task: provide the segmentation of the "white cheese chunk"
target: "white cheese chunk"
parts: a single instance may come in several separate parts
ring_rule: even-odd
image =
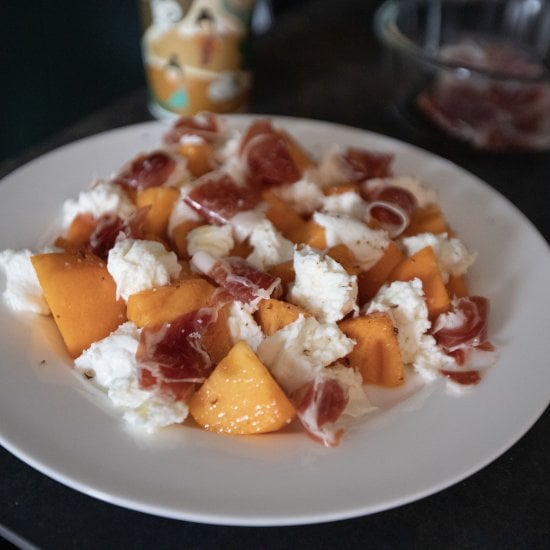
[[[347,215],[316,212],[313,216],[314,221],[325,229],[325,236],[328,248],[342,243],[349,248],[360,264],[363,270],[368,270],[381,258],[390,241],[388,234],[382,230],[371,229],[363,222]]]
[[[450,275],[457,276],[464,275],[475,260],[476,254],[469,253],[465,245],[457,238],[451,238],[445,233],[437,235],[430,233],[423,233],[411,237],[403,238],[401,242],[409,257],[427,246],[431,246],[437,258],[439,266],[444,282],[447,283]]]
[[[185,185],[180,188],[180,197],[176,202],[171,212],[167,230],[169,235],[172,236],[175,228],[183,223],[191,221],[200,221],[204,219],[197,213],[197,211],[187,204],[184,199],[191,190],[193,185]]]
[[[247,166],[239,152],[242,137],[242,133],[238,131],[234,131],[216,150],[216,158],[221,165],[219,169],[226,173],[239,185],[245,185],[247,181]]]
[[[308,246],[295,250],[293,264],[295,275],[295,281],[289,292],[289,301],[302,307],[312,313],[322,322],[336,322],[355,309],[358,291],[356,275],[348,275],[346,270],[336,261],[320,252]]]
[[[249,345],[252,350],[256,352],[264,337],[262,330],[255,320],[246,304],[236,301],[231,303],[229,310],[229,315],[227,321],[228,328],[231,335],[232,340],[234,344],[240,341],[244,341]]]
[[[140,329],[130,322],[126,322],[107,337],[94,343],[75,360],[75,369],[91,379],[93,383],[105,392],[115,407],[123,409],[125,421],[148,432],[152,432],[169,425],[183,422],[188,414],[188,406],[183,402],[161,397],[153,390],[144,390],[139,387],[139,369],[136,356],[139,341]]]
[[[341,147],[337,145],[332,145],[323,152],[318,168],[314,172],[313,176],[320,187],[325,187],[341,183],[350,180],[353,174],[351,169],[343,158],[343,151]]]
[[[158,286],[167,285],[171,280],[179,275],[181,268],[175,253],[167,251],[161,243],[154,241],[130,239],[122,239],[109,251],[107,264],[107,268],[116,283],[117,298],[121,297],[126,301],[131,294]]]
[[[446,368],[455,364],[454,360],[443,352],[432,335],[427,333],[431,325],[422,287],[422,283],[418,278],[411,281],[405,282],[397,281],[382,287],[367,307],[367,313],[376,312],[384,312],[389,314],[398,332],[397,336],[401,354],[404,363],[412,366],[427,378],[436,378],[439,369]]]
[[[323,202],[322,211],[331,214],[342,214],[356,219],[363,220],[366,212],[367,204],[361,197],[359,194],[353,191],[347,191],[342,193],[338,193],[324,197]]]
[[[272,266],[292,259],[294,254],[294,243],[283,237],[282,235],[269,220],[264,219],[256,224],[249,237],[249,243],[253,246],[253,251],[247,258],[247,260],[262,270]]]
[[[77,200],[69,199],[64,202],[62,209],[62,228],[67,229],[76,216],[80,214],[90,214],[96,219],[104,215],[115,215],[127,220],[136,211],[136,207],[127,194],[120,186],[110,181],[99,180],[93,184],[93,187],[88,191],[80,192]]]
[[[310,172],[306,172],[302,178],[294,183],[288,184],[273,188],[273,192],[281,199],[291,205],[294,210],[301,214],[310,214],[322,207],[325,197],[317,182],[310,178]]]
[[[221,226],[211,225],[202,225],[190,231],[187,235],[187,252],[191,256],[202,250],[208,252],[213,256],[218,258],[228,256],[234,246],[234,240],[232,234],[232,228],[228,225]]]
[[[297,320],[269,336],[265,337],[258,348],[258,355],[261,361],[268,367],[275,378],[287,393],[291,394],[305,384],[313,380],[322,368],[347,355],[354,347],[355,341],[347,337],[338,327],[335,323],[320,323],[313,317],[305,317],[301,314]]]
[[[26,249],[17,251],[9,249],[0,252],[0,271],[3,271],[5,279],[5,286],[2,293],[3,300],[8,307],[14,311],[26,311],[46,315],[50,315],[50,309],[44,298],[36,273],[30,259],[33,254],[30,250]]]
[[[261,206],[254,209],[240,212],[228,220],[229,223],[233,230],[235,240],[239,242],[246,240],[250,236],[257,224],[261,223],[265,218],[265,213]]]

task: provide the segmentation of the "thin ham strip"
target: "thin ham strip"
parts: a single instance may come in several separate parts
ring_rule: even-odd
[[[224,225],[234,216],[240,212],[253,209],[260,201],[260,196],[258,192],[247,187],[240,186],[227,174],[222,173],[206,177],[184,197],[184,201],[201,216],[211,223],[218,225]]]
[[[215,282],[227,292],[232,298],[252,305],[261,299],[274,298],[278,297],[282,291],[281,281],[268,273],[264,272],[240,257],[228,257],[221,259],[217,259],[202,250],[192,257],[193,266]]]
[[[255,187],[276,186],[293,183],[299,180],[301,175],[289,151],[287,143],[275,130],[269,120],[259,120],[252,124],[242,138],[239,149],[239,155],[247,167],[247,176],[249,184]]]
[[[115,183],[127,189],[144,189],[163,185],[169,178],[176,168],[176,161],[169,155],[162,151],[155,151],[150,153],[140,155],[133,160],[126,169],[116,176]]]
[[[196,383],[202,383],[210,373],[212,367],[209,355],[201,348],[201,337],[216,317],[216,312],[208,307],[189,313],[161,326],[144,327],[141,332],[139,345],[136,355],[140,368],[140,383],[143,388],[157,387],[160,391],[168,394],[177,399],[185,398]]]
[[[335,427],[335,422],[340,418],[348,403],[348,395],[346,390],[340,382],[333,378],[325,378],[318,375],[307,387],[303,396],[297,408],[298,417],[306,430],[313,438],[320,441],[325,445],[331,447],[338,445],[343,434],[343,429]]]
[[[348,168],[349,178],[351,181],[360,182],[374,178],[382,178],[391,176],[391,165],[393,158],[392,154],[381,153],[375,152],[360,148],[349,147],[341,156]]]
[[[177,145],[184,136],[197,136],[210,143],[214,142],[219,137],[221,128],[218,118],[213,113],[200,113],[194,116],[182,116],[175,122],[170,130],[163,136],[163,140],[166,145]]]
[[[116,241],[121,235],[126,238],[140,239],[143,235],[143,229],[147,215],[151,207],[147,206],[138,209],[128,220],[124,220],[118,216],[108,214],[100,217],[97,221],[96,228],[90,237],[88,247],[91,252],[103,259],[106,260],[110,249],[114,246]]]

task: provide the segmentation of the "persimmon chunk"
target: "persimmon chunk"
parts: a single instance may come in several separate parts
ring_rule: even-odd
[[[195,177],[199,177],[213,170],[216,166],[214,154],[212,147],[207,141],[194,136],[192,139],[182,140],[179,145],[179,153],[185,157],[187,161],[187,167],[190,173]]]
[[[317,223],[312,219],[304,223],[286,234],[287,238],[297,244],[303,243],[323,251],[327,246],[325,228]]]
[[[93,254],[63,252],[34,255],[31,259],[45,298],[52,312],[55,321],[71,357],[77,357],[93,343],[107,336],[126,320],[126,306],[123,300],[116,300],[116,285],[108,271],[105,262]]]
[[[339,323],[340,329],[350,338],[356,340],[356,345],[347,357],[350,365],[361,373],[364,382],[383,386],[392,387],[400,385],[404,382],[404,364],[402,360],[396,332],[390,318],[387,314],[378,312],[345,320]]]
[[[291,205],[280,198],[270,190],[264,190],[262,193],[262,199],[268,206],[266,213],[266,217],[271,221],[278,231],[280,231],[287,239],[295,231],[305,223],[302,217],[293,209]]]
[[[291,422],[295,416],[294,407],[268,370],[244,341],[239,341],[217,366],[209,377],[191,398],[190,405],[190,413],[197,423],[207,430],[230,434],[253,434],[277,431]]]
[[[411,215],[410,222],[408,226],[403,233],[404,236],[410,236],[425,233],[432,233],[437,234],[449,232],[449,228],[446,220],[439,206],[435,204],[431,204],[425,207],[414,209]]]
[[[130,295],[128,299],[127,308],[128,319],[133,322],[139,327],[168,323],[181,316],[207,306],[214,291],[215,287],[202,278],[189,278],[180,280],[166,286],[149,289]]]
[[[422,282],[430,319],[436,318],[439,314],[447,312],[450,308],[450,298],[442,278],[436,255],[431,246],[427,246],[410,257],[403,260],[391,273],[389,277],[389,281],[409,281],[415,278],[419,278]]]
[[[231,303],[227,303],[222,307],[217,310],[217,318],[208,327],[202,336],[201,343],[202,347],[208,354],[214,364],[219,363],[230,351],[234,344],[232,336],[229,328],[228,321],[230,314]]]
[[[288,151],[298,171],[302,174],[307,170],[313,168],[315,164],[309,152],[305,150],[301,144],[297,141],[286,131],[279,129],[276,132],[278,136],[282,138],[288,147]]]
[[[258,309],[255,315],[258,322],[262,329],[262,332],[268,336],[293,322],[302,314],[307,317],[311,315],[306,310],[296,305],[286,302],[274,299],[268,299],[260,301]]]
[[[395,267],[404,259],[404,255],[395,243],[391,240],[382,257],[368,271],[359,273],[357,278],[358,288],[358,300],[360,307],[374,297],[382,285],[386,282],[388,277]]]
[[[470,295],[465,275],[456,276],[450,275],[449,279],[446,285],[447,291],[450,297],[455,297],[460,298],[465,297]]]
[[[179,190],[171,187],[151,187],[137,191],[136,201],[137,207],[142,207],[151,206],[147,214],[143,229],[145,234],[151,241],[153,238],[162,239],[166,239],[166,232],[171,212],[179,196]]]

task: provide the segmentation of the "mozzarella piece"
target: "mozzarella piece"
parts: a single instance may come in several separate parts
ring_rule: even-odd
[[[323,202],[322,211],[331,214],[342,214],[356,219],[363,220],[367,207],[367,203],[363,200],[359,194],[353,191],[346,191],[348,192],[338,193],[324,197]]]
[[[216,151],[216,157],[221,165],[220,169],[227,174],[239,185],[245,185],[247,181],[247,166],[239,154],[239,150],[242,137],[242,133],[238,131],[234,131],[230,137]]]
[[[265,219],[265,213],[261,206],[257,208],[240,212],[228,220],[229,223],[233,230],[236,241],[241,242],[249,238],[255,227]]]
[[[199,215],[197,211],[187,204],[184,199],[194,186],[191,185],[185,185],[180,188],[180,197],[176,202],[171,212],[167,229],[168,235],[172,236],[175,228],[180,224],[191,221],[200,221],[204,219]]]
[[[171,280],[179,275],[181,268],[175,253],[167,251],[161,243],[154,241],[130,239],[122,239],[109,251],[107,264],[107,268],[116,283],[116,292],[117,298],[122,297],[126,302],[131,294],[158,286],[163,286],[169,284]]]
[[[427,246],[431,246],[437,257],[438,263],[444,282],[447,283],[450,275],[457,276],[465,274],[476,258],[476,254],[470,254],[464,244],[457,238],[451,238],[445,233],[437,235],[430,233],[423,233],[411,237],[403,238],[401,242],[409,257]]]
[[[427,378],[432,379],[436,377],[439,369],[455,366],[455,361],[441,350],[433,336],[426,333],[432,325],[428,318],[428,312],[420,279],[405,282],[397,281],[382,287],[367,307],[366,313],[377,312],[384,312],[389,314],[398,332],[397,336],[402,358],[405,364],[411,365]]]
[[[352,252],[360,264],[362,269],[366,271],[376,263],[381,257],[389,244],[390,240],[386,231],[371,229],[364,223],[348,215],[336,214],[331,214],[316,212],[313,216],[313,220],[325,229],[325,236],[328,248],[340,244],[345,244]]]
[[[44,298],[41,287],[30,259],[33,254],[30,250],[26,249],[18,251],[8,249],[0,252],[0,271],[3,271],[5,279],[5,285],[2,296],[4,302],[12,311],[26,311],[46,315],[50,315],[50,309]]]
[[[324,151],[318,167],[315,171],[313,176],[320,187],[325,187],[349,181],[352,175],[350,168],[343,159],[343,151],[341,147],[337,145],[332,145]]]
[[[190,257],[200,251],[205,251],[218,258],[228,256],[234,246],[234,242],[231,227],[227,225],[222,226],[210,225],[202,225],[190,231],[187,235],[187,250]]]
[[[64,230],[68,228],[76,216],[80,214],[90,214],[96,219],[104,215],[115,215],[127,220],[136,211],[136,207],[127,194],[120,186],[110,181],[100,180],[93,184],[93,187],[88,191],[80,192],[77,199],[69,199],[64,202],[62,209],[62,227]]]
[[[183,422],[188,414],[188,407],[184,402],[171,400],[156,394],[154,390],[144,390],[139,387],[139,369],[136,354],[139,343],[140,329],[130,322],[126,322],[107,337],[94,343],[75,360],[75,369],[87,377],[92,379],[94,384],[106,392],[113,405],[124,410],[124,419],[129,423],[147,432],[152,432],[169,425]]]
[[[301,314],[297,320],[264,339],[259,346],[257,352],[260,359],[270,370],[274,377],[287,393],[291,394],[313,379],[324,367],[345,356],[354,348],[355,341],[347,337],[338,327],[335,323],[321,323],[313,317],[305,317]]]
[[[294,243],[282,236],[282,235],[269,220],[264,219],[255,225],[249,237],[249,242],[253,247],[253,251],[246,259],[257,267],[263,270],[274,265],[287,261],[293,258],[294,252]]]
[[[356,275],[349,275],[345,269],[337,262],[331,258],[308,246],[295,250],[293,263],[295,274],[295,281],[289,292],[289,301],[302,307],[312,313],[322,322],[336,322],[355,309],[358,291]]]
[[[229,309],[229,315],[227,321],[228,328],[231,335],[232,340],[234,344],[240,341],[245,341],[255,353],[264,337],[264,334],[247,307],[247,305],[239,301],[231,302]]]
[[[319,187],[318,183],[311,179],[309,172],[306,172],[301,179],[293,183],[280,186],[272,189],[275,194],[284,201],[291,204],[292,208],[301,214],[309,214],[322,207],[325,197],[322,191]]]

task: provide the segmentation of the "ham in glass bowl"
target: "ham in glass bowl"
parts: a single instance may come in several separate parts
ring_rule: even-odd
[[[387,0],[377,11],[374,24],[376,33],[384,46],[388,81],[394,104],[400,113],[419,124],[426,124],[448,135],[466,142],[478,149],[494,151],[550,150],[550,3],[546,0]]]

